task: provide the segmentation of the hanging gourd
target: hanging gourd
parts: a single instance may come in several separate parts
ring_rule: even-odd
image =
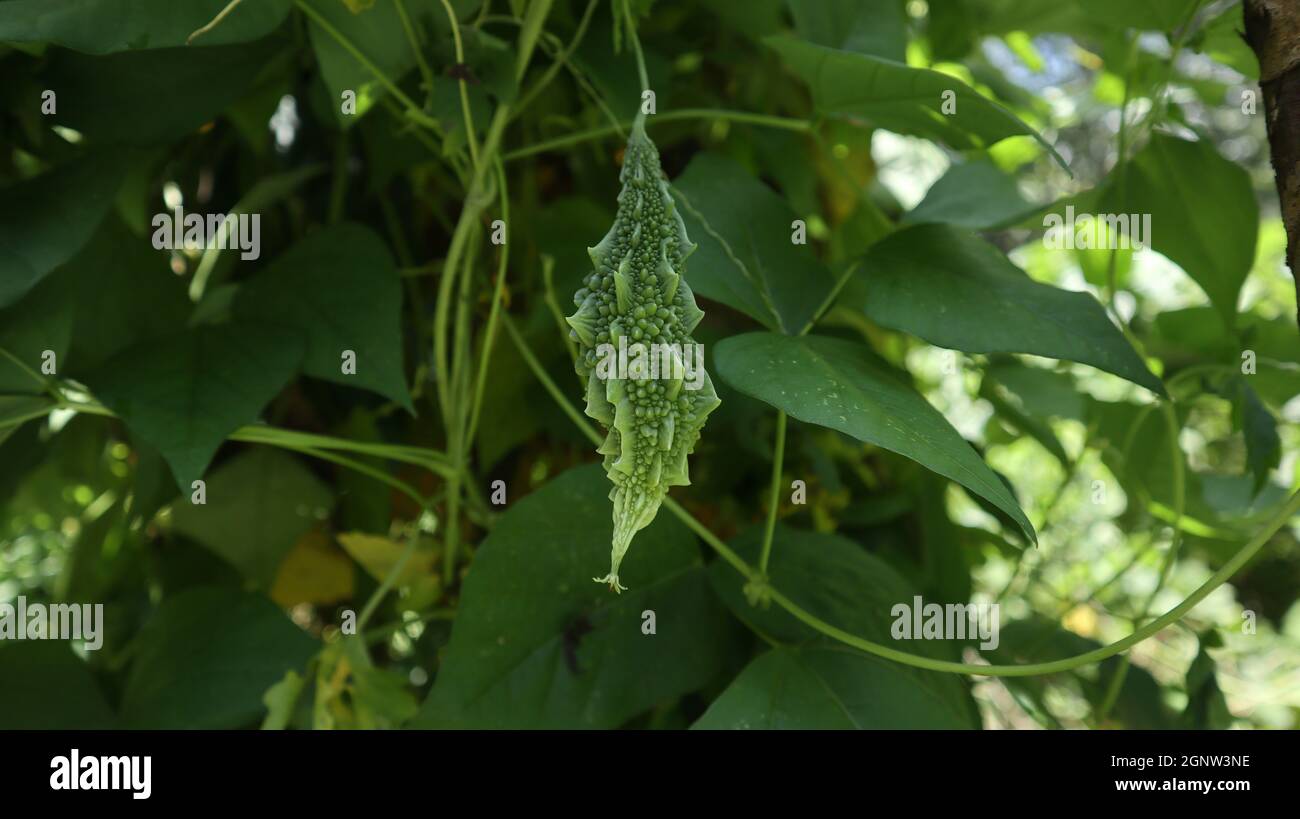
[[[618,568],[635,534],[653,520],[670,486],[689,485],[687,457],[693,450],[707,417],[720,403],[709,377],[700,366],[687,382],[690,360],[703,361],[691,334],[704,316],[684,278],[686,258],[697,248],[687,237],[685,226],[662,174],[658,151],[644,130],[644,112],[634,122],[624,156],[616,220],[604,238],[589,251],[594,268],[573,298],[578,311],[567,319],[580,349],[576,371],[587,380],[586,413],[609,431],[598,451],[604,455],[604,467],[612,483],[613,527],[610,573],[595,580],[622,592]],[[648,373],[647,366],[619,368],[615,363],[625,360],[673,364]]]

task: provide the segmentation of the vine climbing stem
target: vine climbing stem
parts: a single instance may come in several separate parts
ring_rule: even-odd
[[[622,0],[622,7],[627,27],[628,35],[636,60],[642,94],[649,90],[648,74],[641,45],[637,31],[636,21],[631,9],[631,0]]]
[[[782,410],[778,410],[776,424],[773,463],[768,512],[758,571],[763,578],[767,577],[768,567],[773,540],[781,487],[781,477],[783,468],[787,421],[787,414]]]

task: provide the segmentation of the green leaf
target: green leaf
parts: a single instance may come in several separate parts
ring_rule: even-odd
[[[222,441],[238,427],[255,421],[262,409],[290,379],[302,360],[303,342],[295,333],[249,323],[194,328],[131,347],[115,356],[84,377],[100,401],[119,415],[138,436],[162,452],[183,492],[189,492],[192,482],[201,477]]]
[[[986,376],[981,382],[979,395],[992,405],[998,418],[1008,423],[1021,433],[1029,436],[1040,443],[1066,469],[1072,469],[1070,458],[1063,445],[1053,431],[1049,423],[1030,414],[1024,407],[1015,394],[1005,388],[994,379]]]
[[[91,143],[147,145],[173,140],[198,128],[239,100],[267,68],[288,53],[284,37],[274,35],[251,43],[200,48],[186,47],[124,52],[96,57],[69,51],[56,51],[37,80],[57,92],[57,109],[48,119],[81,134]],[[103,163],[116,172],[120,161]]]
[[[990,161],[981,159],[953,165],[929,190],[923,200],[912,210],[903,215],[902,221],[909,224],[944,223],[975,230],[993,229],[1017,223],[1041,208],[1026,200],[1021,193],[1014,177],[1005,173]]]
[[[736,642],[733,623],[711,592],[694,537],[675,519],[663,514],[638,535],[638,548],[630,551],[621,573],[631,590],[617,596],[591,579],[607,568],[611,526],[607,482],[599,466],[586,466],[568,471],[508,508],[476,553],[474,563],[464,583],[460,607],[435,685],[413,727],[612,728],[658,704],[701,688],[724,670]],[[655,612],[657,633],[644,635],[642,612]]]
[[[300,242],[241,287],[234,309],[236,317],[298,331],[307,340],[303,373],[332,383],[372,390],[414,411],[404,374],[401,329],[402,286],[399,275],[384,240],[361,225],[345,224],[327,228]],[[344,374],[341,357],[346,349],[356,354],[356,374]]]
[[[112,204],[123,175],[124,164],[101,156],[86,156],[0,191],[0,308],[13,304],[56,268],[71,259],[90,238]]]
[[[54,403],[47,395],[6,395],[0,394],[0,444],[4,441],[6,436],[16,430],[18,426],[35,415],[49,409]]]
[[[1261,75],[1258,57],[1242,35],[1243,23],[1241,10],[1235,3],[1223,8],[1215,18],[1206,22],[1202,28],[1194,34],[1189,44],[1199,53],[1203,53],[1241,73],[1250,80],[1257,81]]]
[[[1150,246],[1174,262],[1199,284],[1230,328],[1235,325],[1239,291],[1254,262],[1259,223],[1259,211],[1250,177],[1243,167],[1222,157],[1209,141],[1192,142],[1160,133],[1153,135],[1147,146],[1127,163],[1112,173],[1099,205],[1104,213],[1150,215]]]
[[[293,456],[270,447],[254,447],[223,463],[206,481],[206,504],[191,504],[191,494],[186,490],[172,508],[172,521],[175,531],[197,541],[235,566],[244,576],[263,588],[270,587],[284,558],[303,534],[326,518],[335,501],[330,490]]]
[[[1031,33],[1058,32],[1084,36],[1099,36],[1132,28],[1147,30],[1171,31],[1184,22],[1197,0],[1144,0],[1138,3],[1127,0],[1091,0],[1086,4],[1069,4],[1054,0],[944,0],[932,4],[931,9],[953,13],[961,10],[961,16],[951,22],[961,21],[976,34],[1004,34],[1020,31]]]
[[[408,36],[394,2],[379,2],[355,13],[339,0],[305,0],[315,13],[309,17],[309,35],[323,81],[329,95],[329,104],[340,124],[348,128],[389,92],[387,86],[329,31],[314,18],[319,17],[390,81],[397,83],[418,64]],[[426,38],[433,32],[433,48],[450,48],[451,34],[444,10],[438,0],[407,0],[406,9],[417,34]],[[475,58],[481,50],[480,39],[471,29],[462,34],[470,43],[466,59],[476,69],[481,61]],[[342,112],[342,94],[346,91],[356,92],[356,115]],[[434,65],[449,64],[455,60],[449,49],[444,61],[425,54]],[[442,90],[455,90],[455,85],[444,82],[446,78],[435,76],[435,83]],[[513,70],[512,55],[505,51],[507,73]],[[458,92],[445,97],[459,106]],[[457,2],[452,5],[465,8],[472,4]]]
[[[1004,391],[1015,398],[1015,403],[1027,413],[1038,418],[1058,418],[1084,421],[1086,417],[1086,400],[1073,380],[1068,374],[1035,366],[1030,366],[1011,356],[992,356],[984,372],[984,381],[993,380]]]
[[[775,648],[755,659],[710,706],[693,727],[699,729],[979,729],[978,715],[954,702],[949,692],[918,683],[910,668],[844,648],[828,647]],[[961,685],[954,678],[944,689]]]
[[[1011,516],[1030,539],[1037,541],[1033,528],[1006,485],[987,467],[967,441],[894,370],[861,345],[838,339],[814,336],[789,337],[768,333],[752,333],[726,338],[714,349],[716,372],[726,383],[803,421],[824,426],[900,454],[967,487]]]
[[[1300,337],[1295,320],[1287,314],[1264,318],[1252,312],[1239,314],[1237,324],[1238,338],[1229,333],[1222,317],[1214,308],[1204,305],[1159,313],[1151,327],[1147,342],[1148,352],[1166,361],[1220,363],[1239,371],[1246,361],[1245,352],[1255,353],[1256,371],[1246,376],[1255,392],[1272,405],[1283,406],[1300,392]]]
[[[114,727],[115,717],[89,667],[72,650],[68,643],[60,641],[1,641],[0,646],[0,667],[5,670],[0,676],[0,729],[7,731],[36,730],[100,730]]]
[[[128,0],[82,0],[76,3],[63,3],[46,0],[10,0],[0,4],[0,41],[27,43],[50,43],[92,54],[105,54],[121,51],[185,46],[190,35],[210,22],[228,5],[230,0]],[[276,29],[288,15],[291,0],[250,0],[240,4],[217,26],[193,41],[194,46],[224,45],[257,39]]]
[[[267,713],[262,697],[268,688],[283,680],[288,671],[302,668],[317,650],[317,642],[291,622],[275,605],[260,595],[222,587],[206,587],[189,590],[164,601],[137,637],[135,658],[123,694],[121,711],[124,726],[133,729],[229,729],[256,726]]]
[[[52,376],[41,375],[46,352],[53,353],[56,374],[63,374],[74,318],[74,301],[69,292],[69,276],[57,274],[45,279],[15,305],[0,311],[0,393],[40,393],[45,391],[45,380]]]
[[[906,61],[905,47],[907,42],[906,17],[902,3],[889,0],[883,2],[863,3],[858,0],[787,0],[796,30],[804,40],[832,48],[871,55],[902,63]]]
[[[116,218],[108,218],[95,237],[70,264],[76,271],[75,293],[68,300],[76,303],[76,317],[67,371],[75,377],[92,370],[112,356],[136,344],[182,330],[193,307],[186,297],[185,282],[170,269],[168,254],[154,249],[147,239],[131,234]]]
[[[1233,716],[1217,681],[1217,664],[1208,652],[1208,648],[1223,648],[1222,638],[1214,630],[1198,635],[1198,652],[1186,674],[1185,685],[1188,701],[1181,717],[1182,726],[1188,729],[1203,730],[1223,730],[1231,727]]]
[[[861,285],[845,297],[860,299],[867,316],[883,326],[913,334],[939,346],[974,353],[1024,353],[1085,363],[1124,378],[1163,396],[1164,388],[1090,294],[1068,291],[1034,281],[995,248],[972,234],[942,225],[923,225],[900,231],[877,243],[863,258]]]
[[[1247,458],[1247,468],[1254,480],[1254,486],[1256,493],[1267,483],[1270,472],[1281,463],[1281,442],[1277,427],[1277,419],[1243,377],[1238,381],[1240,391],[1239,424],[1245,439]]]
[[[791,36],[767,37],[764,42],[778,52],[793,71],[810,85],[815,106],[822,113],[866,118],[872,126],[938,141],[958,150],[988,147],[1010,136],[1031,135],[1046,147],[1063,167],[1068,167],[1051,146],[1036,131],[999,104],[985,97],[955,77],[864,54],[838,50],[803,41]],[[943,113],[945,98],[955,103],[955,112]]]
[[[261,726],[261,730],[282,730],[287,727],[297,706],[299,696],[304,688],[305,680],[295,669],[285,673],[284,678],[267,689],[263,696],[263,703],[267,709],[267,714]]]
[[[378,3],[360,12],[354,13],[338,0],[306,0],[309,4],[326,22],[394,83],[407,71],[417,64],[394,3]],[[330,105],[341,124],[347,126],[363,115],[387,92],[383,84],[343,44],[312,17],[309,26],[310,37],[322,78],[329,92]],[[342,95],[346,90],[356,94],[356,115],[342,113]]]
[[[695,292],[746,313],[770,329],[796,333],[810,319],[833,284],[829,272],[807,246],[792,243],[794,212],[785,201],[736,162],[718,154],[698,154],[672,186],[690,237],[700,246],[687,263],[686,279]]]

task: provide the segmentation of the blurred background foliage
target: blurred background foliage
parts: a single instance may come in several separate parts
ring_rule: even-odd
[[[50,13],[42,0],[0,1],[0,404],[0,600],[103,602],[107,632],[100,652],[50,641],[0,644],[0,727],[248,727],[840,725],[813,702],[782,702],[764,685],[809,674],[836,680],[855,725],[977,727],[1300,727],[1300,529],[1292,519],[1256,558],[1179,623],[1106,663],[1042,677],[975,680],[838,655],[781,612],[749,607],[736,576],[666,512],[637,540],[625,574],[639,579],[619,603],[587,580],[606,560],[609,508],[593,448],[549,397],[515,344],[497,337],[459,511],[449,510],[445,475],[418,463],[393,463],[394,445],[448,451],[430,343],[444,261],[493,112],[511,105],[501,149],[511,217],[503,306],[543,368],[576,403],[582,398],[557,321],[589,267],[586,251],[612,224],[624,127],[641,101],[633,55],[609,0],[454,0],[462,60],[443,4],[434,0],[248,0],[189,47],[184,42],[226,3],[87,0]],[[669,178],[729,240],[735,260],[704,247],[687,269],[707,316],[696,335],[707,346],[762,325],[736,278],[755,265],[796,293],[860,265],[817,332],[866,344],[913,383],[1009,484],[1040,539],[1035,549],[1003,510],[905,458],[826,426],[790,424],[780,486],[806,482],[806,505],[781,492],[772,573],[779,588],[853,633],[890,643],[882,607],[912,599],[1001,603],[1003,632],[990,663],[1056,660],[1114,641],[1187,597],[1264,525],[1300,478],[1300,337],[1267,141],[1255,58],[1241,37],[1241,4],[1228,0],[752,0],[635,0],[657,112],[649,121]],[[768,509],[775,420],[771,408],[715,375],[722,402],[691,461],[692,486],[673,494],[706,527],[752,559]],[[1051,307],[1024,284],[982,300],[942,249],[994,246],[1034,282],[1096,296],[1071,308],[1127,329],[1053,329]],[[173,209],[261,214],[261,257],[149,246],[152,215]],[[1042,240],[1045,213],[1151,212],[1154,250],[1052,250]],[[337,451],[431,499],[430,512],[383,481],[281,436],[275,448],[230,431],[251,422],[390,449]],[[500,249],[482,241],[468,293],[474,360],[483,347]],[[157,385],[181,384],[203,407],[152,412]],[[331,376],[334,345],[362,350],[364,381]],[[898,645],[943,660],[975,657],[972,640]],[[62,405],[32,373],[45,349],[57,352]],[[344,639],[339,625],[374,600],[361,639]],[[244,350],[244,368],[203,358],[203,349]],[[929,90],[961,86],[952,121]],[[306,333],[305,342],[256,329],[279,319]],[[1177,455],[1156,390],[1175,399]],[[809,249],[786,243],[792,219],[807,223]],[[205,477],[207,505],[188,504],[190,478]],[[535,23],[536,54],[520,67],[520,43]],[[890,303],[872,296],[891,273],[901,288]],[[391,595],[375,594],[411,544]],[[658,611],[657,635],[640,634],[641,609]],[[508,491],[504,510],[487,500],[497,479]],[[469,547],[447,556],[448,527]],[[357,91],[356,115],[339,110],[347,90]],[[44,90],[57,92],[57,112],[42,113]],[[467,141],[461,79],[475,134]],[[716,230],[689,222],[696,242]]]

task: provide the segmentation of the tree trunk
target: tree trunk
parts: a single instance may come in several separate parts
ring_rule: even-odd
[[[1297,321],[1300,322],[1300,2],[1296,0],[1244,0],[1243,7],[1246,39],[1258,58],[1260,65],[1260,81],[1265,109],[1267,130],[1283,218],[1288,238],[1287,262],[1296,281],[1297,299]]]

